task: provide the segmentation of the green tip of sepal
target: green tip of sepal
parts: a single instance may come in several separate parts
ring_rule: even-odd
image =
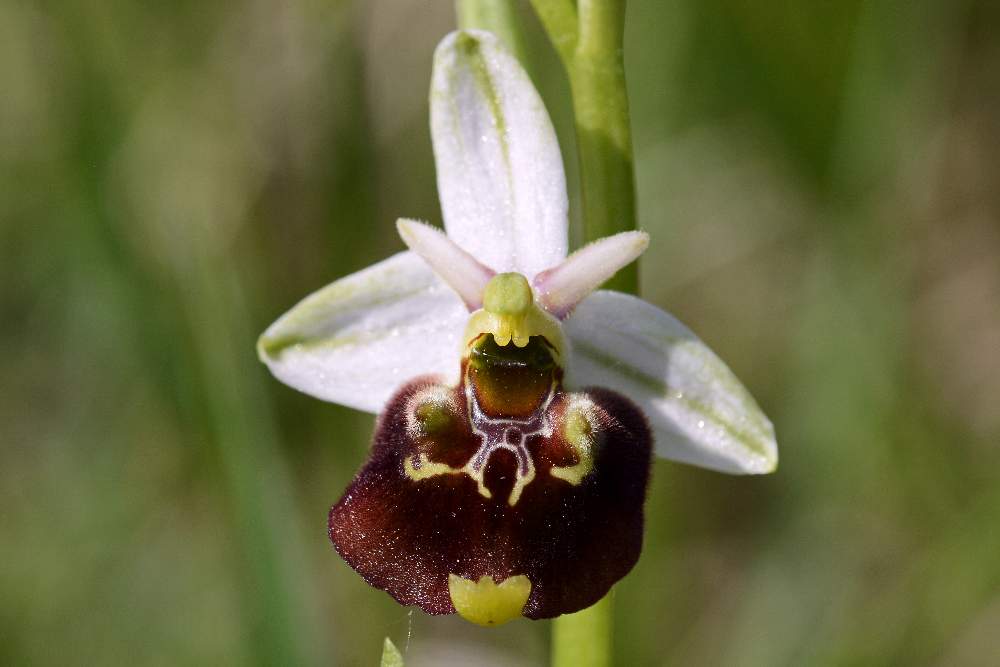
[[[465,30],[459,30],[455,36],[455,46],[457,50],[465,54],[470,54],[479,49],[479,41],[476,36]]]
[[[752,408],[747,410],[747,417],[754,420],[761,425],[763,433],[749,434],[744,434],[741,443],[747,449],[743,461],[743,474],[761,475],[774,473],[778,469],[779,455],[773,425],[763,412],[758,408],[752,398],[748,396]]]
[[[275,359],[280,355],[281,351],[295,344],[302,342],[301,338],[291,337],[292,336],[279,337],[269,336],[266,332],[258,338],[256,346],[257,356],[260,361],[266,363]]]
[[[380,663],[380,667],[404,667],[404,661],[402,655],[390,638],[386,637],[383,644],[383,650]]]

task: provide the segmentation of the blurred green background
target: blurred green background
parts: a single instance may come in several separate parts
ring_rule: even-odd
[[[400,215],[439,222],[426,104],[433,45],[455,24],[451,3],[441,0],[64,1],[1,0],[0,5],[0,534],[0,665],[375,664],[387,634],[407,653],[408,665],[543,665],[549,625],[522,621],[492,631],[403,609],[364,584],[330,549],[325,515],[365,457],[373,417],[302,396],[273,380],[254,355],[255,336],[302,295],[402,248],[391,223]],[[782,460],[775,476],[738,479],[665,462],[655,464],[644,557],[616,592],[617,653],[620,665],[997,665],[1000,659],[1000,6],[994,0],[632,0],[625,53],[632,99],[641,224],[654,239],[641,269],[646,298],[678,315],[727,360],[776,423]],[[531,71],[555,118],[574,188],[575,158],[565,79],[537,24],[524,5]]]

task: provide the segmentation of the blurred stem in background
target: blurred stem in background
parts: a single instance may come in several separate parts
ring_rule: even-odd
[[[585,243],[636,227],[635,187],[630,125],[623,57],[625,0],[582,0],[575,4],[570,0],[532,0],[532,4],[563,64],[570,82],[580,163]],[[613,592],[588,609],[553,620],[552,663],[553,667],[605,667],[613,662]],[[518,28],[512,0],[457,0],[456,8],[460,27],[485,29],[497,33],[523,62],[523,39]],[[608,281],[607,288],[634,294],[638,294],[638,265],[634,262]]]
[[[264,375],[253,363],[253,334],[239,266],[227,244],[209,241],[220,238],[217,230],[225,227],[227,210],[221,203],[227,180],[209,169],[212,178],[194,178],[203,186],[183,192],[166,189],[180,171],[193,174],[214,156],[215,143],[198,144],[175,140],[172,149],[176,162],[157,152],[141,120],[143,108],[131,106],[128,96],[115,96],[111,76],[110,57],[93,26],[102,24],[81,6],[72,14],[77,51],[85,55],[82,79],[97,90],[80,115],[91,125],[82,134],[99,136],[103,141],[86,144],[86,166],[79,171],[92,181],[93,205],[109,229],[115,230],[115,215],[123,215],[121,230],[138,224],[132,215],[118,213],[119,206],[109,204],[101,184],[115,176],[115,156],[94,152],[115,150],[149,156],[151,183],[155,206],[136,216],[146,228],[140,233],[159,238],[156,225],[164,224],[178,244],[156,257],[168,258],[164,265],[167,280],[175,286],[180,312],[190,335],[189,356],[178,361],[193,368],[196,380],[195,399],[203,410],[205,432],[217,452],[220,477],[227,496],[238,561],[243,638],[252,663],[264,665],[290,665],[316,663],[326,657],[312,623],[310,596],[302,583],[306,572],[303,541],[292,496],[292,483],[284,462],[269,401],[261,383]],[[184,137],[196,136],[200,127],[195,116],[186,124]],[[150,302],[164,304],[163,294],[145,295]],[[135,259],[136,266],[145,266],[148,258],[140,254]],[[121,139],[110,132],[121,132],[127,126],[130,132]],[[205,212],[201,217],[187,214],[193,209]],[[171,99],[180,105],[183,93]]]
[[[280,450],[274,419],[256,373],[248,373],[243,359],[252,337],[242,289],[228,258],[200,251],[186,305],[190,311],[204,385],[214,389],[206,392],[207,408],[243,556],[245,602],[250,640],[256,664],[268,665],[308,664],[317,661],[318,639],[307,620],[308,605],[300,583],[305,549],[298,525],[289,518],[299,516],[292,501],[291,481]],[[246,344],[233,346],[235,340]]]

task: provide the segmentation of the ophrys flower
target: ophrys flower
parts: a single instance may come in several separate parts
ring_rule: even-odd
[[[380,414],[370,459],[329,514],[329,532],[336,549],[369,583],[432,614],[458,611],[474,622],[492,625],[518,615],[541,619],[580,609],[598,600],[638,559],[642,538],[642,511],[652,441],[661,456],[726,472],[761,473],[772,471],[778,457],[771,424],[732,373],[702,342],[669,314],[635,297],[596,288],[646,249],[647,235],[631,231],[601,240],[567,256],[567,196],[559,147],[541,100],[516,60],[489,33],[462,31],[447,36],[436,51],[431,94],[431,127],[446,234],[421,223],[403,220],[397,226],[409,250],[336,282],[303,300],[262,334],[258,353],[279,379],[313,396]]]

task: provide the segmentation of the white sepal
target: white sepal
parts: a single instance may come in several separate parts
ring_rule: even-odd
[[[562,325],[570,341],[570,358],[567,368],[567,386],[573,390],[594,385],[618,391],[642,407],[653,428],[656,452],[663,457],[728,473],[759,474],[774,471],[778,458],[773,426],[744,387],[722,361],[678,320],[656,307],[633,296],[607,291],[597,291],[584,299]]]
[[[500,272],[518,271],[530,279],[538,273],[559,263],[567,253],[568,207],[564,171],[555,133],[542,101],[522,67],[493,34],[481,31],[457,31],[447,36],[436,49],[430,99],[432,136],[445,229],[450,238],[493,270]]]
[[[306,297],[269,327],[258,340],[258,354],[279,380],[301,391],[321,399],[377,413],[400,385],[420,375],[436,374],[448,383],[458,381],[460,338],[469,313],[461,301],[413,252],[403,252],[333,283]]]
[[[558,265],[537,275],[532,283],[539,301],[544,308],[558,318],[563,318],[582,300],[621,269],[637,259],[648,248],[649,236],[643,231],[628,231],[594,241],[573,253]]]
[[[397,230],[404,243],[414,252],[421,257],[438,276],[458,294],[470,312],[481,308],[483,295],[486,286],[495,274],[491,269],[487,268],[438,229],[420,222],[401,218],[397,223]]]

